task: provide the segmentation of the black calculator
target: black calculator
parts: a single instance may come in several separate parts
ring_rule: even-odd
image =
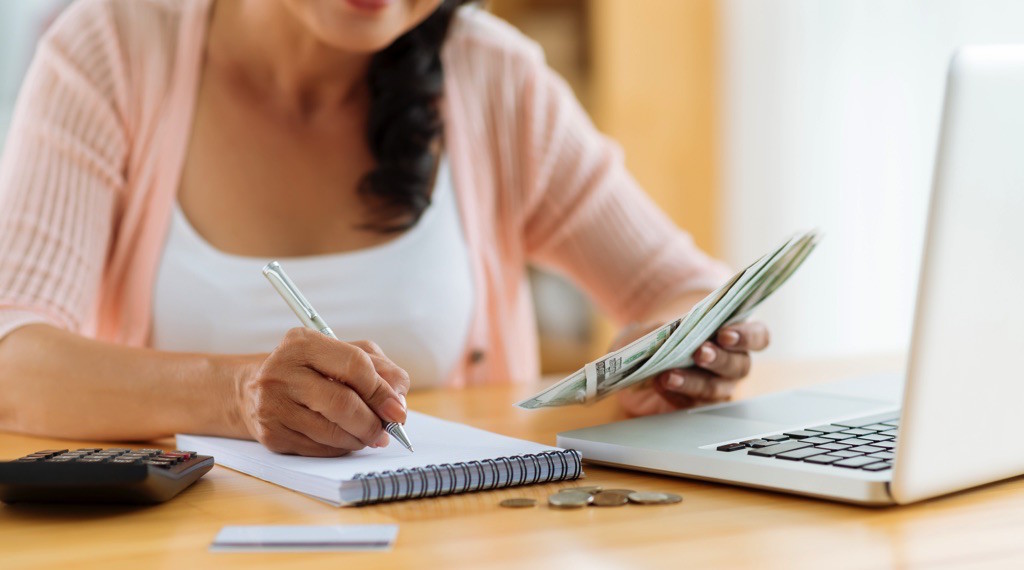
[[[42,450],[12,461],[0,461],[0,500],[8,503],[21,502],[130,503],[158,503],[170,499],[193,483],[213,467],[214,457],[199,455],[191,451],[175,451],[165,452],[159,449],[87,448],[74,450],[60,449]]]

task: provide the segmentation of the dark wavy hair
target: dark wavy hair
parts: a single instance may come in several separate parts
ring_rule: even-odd
[[[368,77],[371,100],[367,129],[367,140],[377,165],[360,180],[358,192],[375,206],[371,219],[364,227],[386,233],[402,232],[415,225],[431,202],[431,194],[438,158],[439,145],[443,132],[438,103],[443,91],[444,80],[440,52],[455,10],[471,0],[443,0],[439,8],[421,23],[372,57]]]

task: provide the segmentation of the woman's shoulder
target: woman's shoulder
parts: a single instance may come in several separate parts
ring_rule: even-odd
[[[87,90],[102,98],[119,116],[124,127],[139,135],[135,130],[150,122],[148,118],[157,116],[167,101],[180,67],[177,63],[182,41],[194,41],[200,34],[187,34],[182,32],[202,27],[207,2],[202,0],[75,0],[51,25],[39,42],[39,65],[77,86],[77,91]]]
[[[82,41],[89,39],[120,43],[124,48],[139,47],[153,48],[155,44],[163,43],[169,45],[175,43],[185,9],[186,0],[77,0],[61,13],[43,39],[71,35]]]
[[[168,70],[173,63],[188,0],[77,0],[61,13],[43,37],[40,44],[43,48],[54,47],[63,52],[65,56],[85,69],[103,69],[108,73],[130,74],[141,70],[150,73]]]
[[[474,4],[459,8],[453,19],[446,44],[449,59],[485,67],[476,71],[490,70],[500,74],[509,65],[544,65],[544,56],[542,48],[533,40],[526,36],[512,25]]]

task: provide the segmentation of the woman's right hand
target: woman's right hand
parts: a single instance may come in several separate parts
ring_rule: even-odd
[[[325,457],[338,456],[366,447],[382,447],[388,444],[388,434],[383,431],[381,419],[402,423],[406,420],[405,396],[409,391],[410,380],[407,373],[384,355],[378,346],[368,341],[342,342],[305,328],[290,329],[279,345],[263,362],[241,378],[237,392],[242,419],[251,436],[273,452]]]

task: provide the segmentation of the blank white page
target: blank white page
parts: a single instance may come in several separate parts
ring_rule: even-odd
[[[202,453],[212,455],[227,466],[247,472],[261,470],[252,474],[265,479],[276,479],[269,471],[288,472],[292,475],[321,478],[340,483],[352,479],[359,474],[406,468],[490,459],[559,450],[558,448],[496,434],[461,424],[410,411],[405,428],[416,451],[412,454],[392,438],[388,447],[381,449],[368,448],[337,458],[316,458],[277,454],[268,450],[258,442],[206,436],[177,435],[179,449],[198,450]],[[233,464],[232,459],[242,459],[250,468]]]

